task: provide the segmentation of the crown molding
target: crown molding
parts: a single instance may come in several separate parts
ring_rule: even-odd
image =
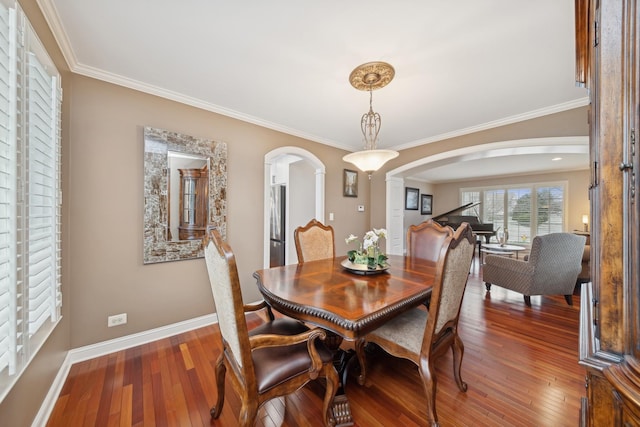
[[[481,124],[419,140],[403,144],[393,147],[393,149],[398,150],[408,149],[427,144],[448,139],[491,129],[524,121],[581,107],[588,105],[590,101],[588,97],[584,97],[579,99],[539,109]]]

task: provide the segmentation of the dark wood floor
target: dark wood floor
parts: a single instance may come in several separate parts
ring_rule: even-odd
[[[438,361],[437,407],[440,423],[445,426],[578,426],[580,399],[585,393],[583,368],[578,365],[578,333],[579,297],[574,297],[574,306],[568,306],[562,296],[532,297],[532,309],[525,306],[521,295],[495,286],[486,294],[476,260],[464,299],[459,329],[465,345],[462,374],[469,387],[466,393],[459,392],[452,377],[452,361],[449,354]],[[73,365],[47,426],[195,426],[210,425],[209,410],[216,398],[213,366],[220,350],[217,326],[211,326]],[[359,386],[354,376],[348,381],[347,390],[356,426],[425,426],[424,395],[417,370],[411,363],[391,357],[378,350],[370,358],[370,368],[366,386]],[[315,382],[286,398],[268,402],[261,410],[258,426],[321,426],[322,383]],[[240,404],[228,380],[227,399],[221,418],[213,426],[235,426]]]

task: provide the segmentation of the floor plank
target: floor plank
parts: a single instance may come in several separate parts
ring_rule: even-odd
[[[452,358],[449,353],[437,362],[437,407],[440,424],[444,426],[572,426],[578,425],[580,400],[584,393],[584,369],[578,365],[578,335],[579,297],[574,296],[574,306],[568,306],[562,296],[533,296],[531,309],[525,306],[522,295],[494,286],[488,294],[481,280],[481,266],[474,262],[463,304],[459,328],[465,347],[462,375],[469,387],[466,393],[459,392],[452,375]],[[214,325],[73,365],[47,425],[51,427],[65,426],[202,426],[210,424],[209,410],[215,401],[216,394],[214,366],[220,350],[218,326]],[[370,355],[367,383],[363,386],[358,385],[355,376],[349,379],[347,390],[356,426],[426,426],[423,389],[416,367],[407,361],[396,359],[378,349]],[[261,408],[257,423],[259,427],[321,426],[324,384],[318,380],[289,396],[269,402]],[[211,425],[236,426],[240,405],[238,396],[227,379],[226,403],[221,417]],[[260,323],[260,318],[250,318],[250,328]]]

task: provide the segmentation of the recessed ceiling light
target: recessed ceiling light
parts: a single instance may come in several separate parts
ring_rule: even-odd
[[[550,159],[553,161],[557,161],[562,160],[562,157],[557,157]]]

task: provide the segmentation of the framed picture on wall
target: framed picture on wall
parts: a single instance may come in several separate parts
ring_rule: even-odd
[[[358,197],[358,175],[357,171],[352,170],[344,169],[343,174],[343,197]]]
[[[405,210],[418,210],[419,200],[419,189],[417,188],[405,187]]]
[[[432,206],[433,196],[424,194],[422,195],[421,196],[421,214],[424,215],[431,215],[432,213]]]

